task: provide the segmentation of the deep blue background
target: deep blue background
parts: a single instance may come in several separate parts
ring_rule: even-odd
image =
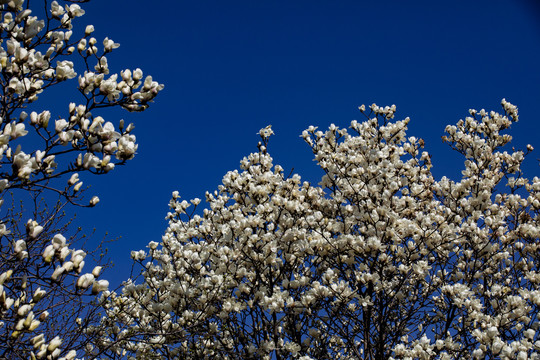
[[[426,148],[433,156],[435,175],[459,178],[462,160],[440,141],[445,127],[468,115],[469,108],[501,111],[500,102],[503,97],[520,107],[520,122],[512,127],[516,147],[523,148],[528,142],[540,149],[538,116],[540,99],[540,8],[535,1],[518,0],[432,1],[360,1],[280,0],[116,1],[95,0],[83,6],[87,12],[80,22],[94,24],[99,41],[107,35],[122,45],[108,59],[113,71],[139,67],[166,86],[149,111],[139,114],[111,112],[107,120],[124,119],[135,122],[139,149],[134,161],[104,177],[86,179],[93,185],[88,194],[98,194],[102,202],[94,209],[79,211],[77,224],[88,230],[96,228],[94,239],[123,237],[112,245],[110,254],[117,266],[107,277],[116,285],[129,275],[130,250],[144,249],[149,241],[159,241],[167,225],[164,219],[172,190],[179,190],[183,198],[204,197],[205,191],[216,189],[225,173],[238,167],[240,159],[256,149],[259,129],[271,123],[276,134],[271,140],[269,149],[275,160],[287,170],[292,168],[306,179],[317,183],[319,174],[308,147],[298,135],[311,124],[325,128],[332,123],[347,127],[352,119],[363,119],[357,108],[360,104],[397,105],[397,118],[411,117],[408,135],[425,138]],[[530,177],[538,174],[538,150],[526,162]]]

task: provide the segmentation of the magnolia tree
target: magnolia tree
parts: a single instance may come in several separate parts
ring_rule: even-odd
[[[115,125],[99,115],[100,108],[121,107],[131,111],[143,111],[163,87],[148,77],[144,78],[141,70],[125,70],[118,74],[110,74],[106,56],[120,45],[107,38],[99,42],[92,36],[93,26],[80,27],[77,21],[85,12],[78,3],[87,1],[41,1],[37,3],[23,0],[0,0],[0,195],[2,199],[0,223],[0,359],[73,359],[85,344],[81,340],[82,331],[97,317],[97,305],[92,303],[92,296],[108,288],[108,281],[99,278],[102,267],[84,268],[86,252],[72,243],[79,237],[77,232],[70,231],[70,223],[64,219],[63,211],[67,205],[94,206],[99,200],[97,196],[85,200],[81,194],[83,183],[79,177],[82,173],[105,174],[134,157],[137,147],[132,125],[125,126],[122,119]],[[48,109],[38,99],[47,88],[70,82],[80,92],[79,102],[66,104],[64,108]],[[23,206],[3,204],[6,199]]]
[[[161,243],[151,242],[147,251],[132,252],[132,256],[142,267],[142,279],[126,281],[120,293],[104,291],[102,300],[107,312],[100,325],[87,330],[95,338],[88,355],[110,359],[207,359],[539,359],[540,254],[539,241],[540,178],[525,179],[520,166],[531,147],[524,151],[503,151],[512,138],[505,132],[518,118],[517,108],[503,100],[503,113],[470,110],[470,117],[446,128],[445,142],[464,157],[464,168],[456,181],[446,177],[436,181],[431,172],[431,156],[422,150],[423,140],[405,136],[409,119],[394,121],[395,107],[360,107],[367,120],[351,123],[349,130],[332,126],[324,133],[311,126],[302,135],[325,174],[318,185],[302,182],[299,175],[287,176],[266,151],[271,128],[262,129],[258,151],[241,161],[241,170],[227,173],[217,191],[206,193],[207,208],[199,209],[200,200],[182,201],[176,191],[170,203],[169,225]]]

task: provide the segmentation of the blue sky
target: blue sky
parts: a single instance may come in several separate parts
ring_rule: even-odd
[[[529,143],[538,148],[526,162],[530,177],[538,174],[540,79],[540,7],[533,0],[419,1],[222,0],[174,1],[114,1],[95,0],[82,6],[87,10],[81,22],[94,24],[98,40],[107,36],[122,44],[108,59],[112,70],[140,67],[166,87],[148,111],[140,114],[110,112],[107,120],[122,118],[135,123],[139,150],[134,160],[106,176],[88,178],[86,182],[94,184],[87,194],[99,195],[101,202],[96,208],[79,210],[77,223],[88,231],[96,227],[94,239],[123,237],[112,245],[110,255],[118,267],[108,277],[117,284],[129,275],[130,251],[144,248],[150,240],[159,241],[167,225],[164,219],[172,190],[178,190],[183,198],[204,197],[205,191],[216,189],[225,173],[237,168],[241,158],[256,150],[259,129],[271,123],[276,134],[271,140],[269,149],[275,161],[288,170],[292,169],[310,181],[317,182],[320,174],[308,148],[299,136],[310,124],[325,128],[331,124],[346,126],[354,119],[363,119],[357,109],[360,104],[397,105],[397,118],[411,117],[408,134],[425,139],[426,149],[433,154],[434,174],[458,178],[462,160],[440,141],[445,126],[465,117],[469,108],[500,110],[500,102],[503,97],[520,107],[520,121],[512,130],[517,148]]]

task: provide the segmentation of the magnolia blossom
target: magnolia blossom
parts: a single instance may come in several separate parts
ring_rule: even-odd
[[[117,159],[129,159],[133,157],[138,147],[138,146],[135,142],[137,138],[133,135],[124,135],[119,139],[118,144],[118,149],[116,155]]]
[[[60,61],[62,62],[57,62],[56,73],[56,75],[57,79],[62,80],[70,79],[75,78],[76,74],[73,68],[73,63],[70,61]]]

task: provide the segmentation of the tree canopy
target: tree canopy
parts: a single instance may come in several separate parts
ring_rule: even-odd
[[[352,121],[349,130],[331,125],[325,133],[312,126],[302,134],[324,175],[318,185],[303,181],[297,173],[288,175],[280,165],[274,165],[268,150],[271,126],[261,130],[258,151],[241,160],[240,170],[229,171],[216,191],[206,193],[206,206],[200,210],[201,199],[183,200],[176,191],[170,202],[169,225],[161,243],[150,242],[148,251],[132,251],[132,258],[142,266],[141,279],[129,279],[120,292],[104,292],[103,302],[107,312],[95,334],[99,334],[94,350],[111,358],[129,356],[140,359],[214,358],[239,359],[538,359],[539,298],[539,239],[540,178],[527,179],[520,169],[524,158],[533,149],[507,151],[511,136],[506,132],[518,118],[517,108],[503,99],[503,113],[470,110],[470,116],[447,128],[443,140],[465,160],[459,181],[445,177],[436,181],[431,172],[432,160],[422,140],[406,134],[409,119],[395,121],[395,107],[361,106],[364,122]]]

